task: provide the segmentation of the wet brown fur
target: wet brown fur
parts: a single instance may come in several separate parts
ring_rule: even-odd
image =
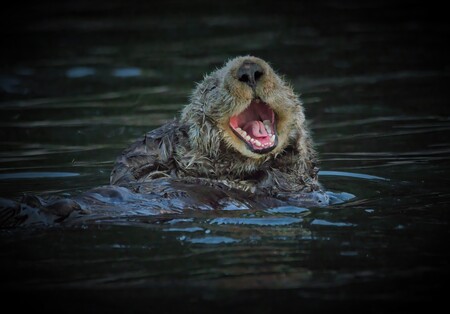
[[[117,159],[111,177],[111,184],[131,187],[161,177],[168,177],[177,180],[213,185],[218,184],[247,191],[272,195],[320,190],[320,186],[317,178],[316,155],[305,119],[302,103],[291,87],[263,60],[250,56],[233,58],[221,68],[204,77],[203,81],[197,85],[192,94],[189,103],[183,110],[180,118],[150,132],[126,149]],[[278,143],[275,149],[265,154],[254,153],[233,133],[229,125],[230,117],[243,111],[256,96],[269,105],[276,114],[276,128],[278,136]],[[264,74],[258,81],[256,87],[252,88],[237,78],[237,71],[244,61],[253,61],[263,68]]]

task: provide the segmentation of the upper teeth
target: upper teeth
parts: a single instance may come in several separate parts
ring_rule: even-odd
[[[270,137],[273,133],[272,132],[271,126],[271,122],[268,120],[264,120],[263,123],[267,132],[269,135]]]

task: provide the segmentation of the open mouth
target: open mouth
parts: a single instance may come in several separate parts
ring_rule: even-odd
[[[275,125],[275,121],[276,117],[274,111],[265,103],[259,99],[254,99],[246,109],[237,115],[231,117],[229,121],[230,126],[234,132],[247,146],[253,152],[262,154],[270,151],[276,147],[277,143],[277,135]]]

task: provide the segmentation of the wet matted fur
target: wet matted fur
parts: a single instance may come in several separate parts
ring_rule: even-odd
[[[244,56],[231,59],[221,68],[205,76],[202,82],[198,84],[191,95],[189,104],[182,110],[181,117],[150,132],[127,148],[116,160],[110,179],[111,184],[135,188],[141,183],[147,182],[160,178],[170,178],[177,181],[210,185],[220,185],[253,193],[274,196],[302,194],[313,191],[321,191],[316,163],[316,154],[305,118],[302,102],[291,86],[276,73],[266,61],[252,56]]]

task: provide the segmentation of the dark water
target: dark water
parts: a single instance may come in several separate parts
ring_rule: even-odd
[[[429,308],[445,302],[443,288],[449,284],[449,187],[450,153],[449,54],[447,45],[450,29],[444,9],[425,3],[315,1],[311,4],[296,2],[285,5],[262,2],[223,2],[213,5],[197,1],[130,2],[111,1],[61,1],[54,4],[43,2],[3,10],[0,80],[1,104],[0,197],[17,198],[24,194],[75,196],[91,188],[107,184],[114,159],[132,140],[178,115],[196,81],[228,59],[238,55],[251,54],[269,61],[301,93],[322,162],[320,180],[329,191],[350,193],[356,197],[344,203],[322,208],[283,207],[260,210],[188,211],[178,215],[139,215],[68,227],[11,229],[1,231],[0,272],[2,295],[15,294],[42,310],[130,312],[151,312],[157,308],[197,312],[219,310],[269,313],[293,307],[299,311],[353,310],[357,308],[369,313],[407,310],[426,303]]]

